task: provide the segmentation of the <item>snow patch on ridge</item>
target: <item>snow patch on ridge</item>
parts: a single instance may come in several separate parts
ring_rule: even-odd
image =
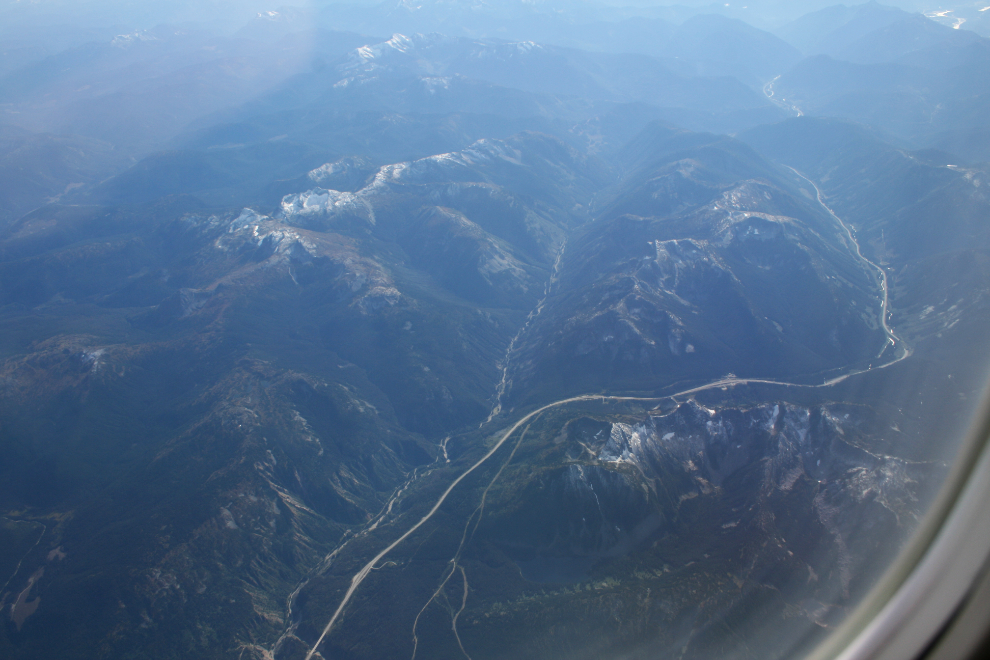
[[[316,188],[305,192],[285,196],[281,201],[281,215],[286,218],[309,215],[351,213],[366,220],[371,224],[375,224],[375,218],[373,209],[369,201],[358,193],[353,193],[321,188]]]
[[[376,223],[375,207],[393,185],[444,183],[465,179],[470,168],[499,161],[521,166],[522,153],[501,140],[481,139],[461,151],[439,154],[412,161],[382,166],[368,185],[355,193],[319,187],[284,196],[281,202],[280,218],[290,223],[303,222],[323,216],[334,217],[349,216],[360,218],[372,225]],[[307,177],[316,183],[323,182],[346,167],[339,162],[327,163],[309,172]],[[462,174],[451,170],[466,170]]]
[[[340,66],[341,70],[349,70],[369,64],[395,53],[405,53],[417,46],[414,39],[395,32],[390,40],[372,45],[365,45],[353,50],[348,57],[348,61]],[[422,39],[423,35],[414,35]]]

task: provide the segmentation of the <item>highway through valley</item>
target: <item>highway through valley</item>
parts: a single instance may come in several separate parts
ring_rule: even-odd
[[[760,378],[742,378],[730,375],[667,395],[654,397],[610,396],[599,394],[583,394],[554,401],[532,411],[517,420],[498,436],[497,440],[485,454],[463,472],[446,488],[426,514],[401,535],[380,551],[351,578],[350,584],[333,614],[306,656],[306,660],[311,660],[336,624],[355,593],[368,576],[384,558],[431,519],[445,502],[450,494],[461,482],[495,455],[519,429],[545,411],[583,401],[659,403],[664,400],[687,397],[701,392],[750,384],[760,384],[796,388],[828,388],[859,374],[888,367],[907,358],[911,353],[887,322],[889,299],[887,276],[884,269],[864,256],[852,230],[825,203],[823,194],[814,182],[793,168],[788,168],[816,189],[818,203],[837,223],[850,242],[856,256],[866,269],[878,273],[881,305],[880,324],[887,340],[878,357],[889,347],[900,347],[900,355],[894,354],[889,362],[864,368],[851,368],[844,373],[816,384],[799,383]],[[466,602],[467,576],[456,564],[456,555],[450,562],[463,573]],[[556,278],[561,259],[559,255],[554,265],[552,279]],[[502,390],[500,389],[495,404],[500,410]],[[503,365],[503,382],[506,377],[507,365]],[[541,311],[546,297],[537,306]],[[536,316],[532,313],[527,322]],[[548,284],[546,295],[551,292]],[[456,635],[456,619],[453,628]]]

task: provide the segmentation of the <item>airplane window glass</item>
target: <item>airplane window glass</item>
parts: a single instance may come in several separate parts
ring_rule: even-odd
[[[0,656],[6,658],[477,659],[904,657],[925,647],[974,582],[986,555],[981,517],[990,353],[990,8],[978,3],[783,1],[521,0],[181,1],[165,5],[127,0],[0,0]]]

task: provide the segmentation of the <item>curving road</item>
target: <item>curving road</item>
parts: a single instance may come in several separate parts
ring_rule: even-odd
[[[818,186],[809,178],[794,168],[787,166],[791,171],[811,185],[815,189],[819,205],[828,212],[830,216],[834,219],[845,233],[855,249],[856,257],[869,269],[875,270],[879,275],[879,281],[882,294],[881,299],[881,312],[880,316],[881,326],[887,338],[887,342],[876,357],[881,356],[888,346],[896,347],[900,340],[887,323],[889,298],[887,274],[882,267],[865,257],[858,242],[849,226],[844,223],[831,208],[825,204],[822,192]],[[905,351],[900,360],[911,354],[905,346]]]
[[[360,585],[374,569],[375,565],[434,516],[457,485],[494,455],[519,428],[546,410],[576,402],[597,400],[615,402],[659,402],[665,399],[675,399],[705,391],[749,384],[761,384],[813,389],[831,387],[852,377],[870,371],[886,368],[907,358],[912,352],[901,342],[902,350],[901,355],[884,364],[863,369],[851,369],[845,373],[818,384],[807,384],[758,378],[741,378],[731,375],[668,395],[654,397],[604,396],[600,394],[585,394],[559,400],[545,405],[526,414],[505,431],[487,453],[455,479],[440,496],[430,510],[414,525],[370,560],[353,576],[349,587],[333,615],[306,656],[306,660],[310,660],[340,617],[344,609]],[[882,354],[888,345],[897,345],[900,340],[887,323],[888,305],[887,275],[882,268],[864,256],[852,231],[824,202],[822,192],[815,183],[794,168],[788,168],[814,187],[818,196],[818,202],[840,226],[854,247],[857,257],[870,269],[875,269],[880,275],[880,286],[882,290],[881,315],[881,325],[888,341],[878,356]],[[540,302],[541,309],[546,296]]]

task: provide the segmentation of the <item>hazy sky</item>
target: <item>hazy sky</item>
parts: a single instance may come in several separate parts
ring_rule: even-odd
[[[234,31],[262,11],[273,11],[289,7],[317,8],[335,4],[328,0],[177,0],[167,3],[144,0],[0,0],[0,40],[19,40],[42,38],[36,34],[49,26],[60,26],[69,31],[101,28],[127,30],[147,29],[161,23],[198,23],[215,30]],[[723,3],[706,0],[532,0],[415,0],[384,0],[397,3],[405,1],[412,5],[437,4],[485,5],[496,13],[501,8],[518,10],[524,6],[561,9],[580,15],[595,15],[595,7],[638,7],[649,14],[651,8],[678,6],[700,12],[716,12],[743,19],[765,29],[773,29],[808,12],[838,4],[857,5],[857,1],[837,2],[833,0],[732,0]],[[906,10],[930,13],[937,11],[954,11],[957,17],[986,17],[978,13],[990,0],[948,2],[937,0],[886,0],[881,3]],[[382,4],[383,0],[350,0],[346,4],[367,6]]]

